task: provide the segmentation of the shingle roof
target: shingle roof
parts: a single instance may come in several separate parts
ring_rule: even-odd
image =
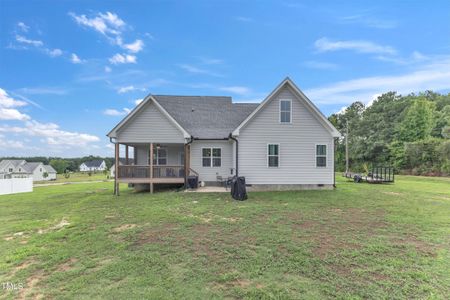
[[[83,163],[87,166],[86,167],[90,168],[95,167],[100,167],[100,166],[103,162],[103,160],[90,160],[92,161],[87,161]]]
[[[36,168],[43,163],[39,162],[28,162],[23,165],[23,169],[29,172],[29,173],[33,173]]]
[[[5,168],[3,167],[7,166],[10,162],[14,167],[15,168],[20,165],[26,163],[26,161],[24,160],[2,160],[0,163],[0,169]]]
[[[153,95],[156,100],[187,132],[197,138],[225,138],[259,105],[256,103],[232,103],[231,97],[215,96],[179,96]]]
[[[44,165],[44,167],[47,173],[56,173],[56,170],[50,165]]]

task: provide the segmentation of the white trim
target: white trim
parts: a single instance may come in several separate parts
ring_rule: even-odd
[[[279,168],[281,164],[281,155],[280,150],[281,148],[279,143],[267,143],[266,146],[266,157],[267,165],[266,163],[267,168]],[[270,155],[271,156],[277,156],[278,158],[278,165],[276,166],[269,166],[269,150],[269,145],[277,145],[278,147],[278,154],[276,155]]]
[[[240,129],[241,129],[265,106],[269,103],[278,92],[281,88],[287,85],[292,88],[292,89],[297,96],[298,100],[303,100],[305,105],[312,113],[317,119],[330,133],[332,137],[341,137],[341,135],[333,125],[329,121],[318,109],[305,95],[292,81],[288,76],[287,78],[282,81],[249,116],[243,121],[241,123],[237,128],[233,130],[232,135],[235,136],[239,136]]]
[[[204,146],[206,147],[201,147],[201,166],[204,168],[221,168],[222,166],[223,151],[222,147],[208,146]],[[211,149],[210,166],[203,166],[203,158],[208,158],[203,156],[203,149]],[[213,157],[214,159],[213,153],[213,149],[220,149],[220,154],[221,152],[220,159],[220,166],[213,166]],[[214,158],[218,158],[217,156]]]
[[[160,148],[158,149],[155,145],[155,151],[153,151],[153,153],[155,156],[156,163],[153,163],[154,166],[162,166],[169,165],[168,162],[169,155],[168,148],[167,146],[160,146]],[[159,164],[159,151],[160,150],[162,149],[166,150],[166,155],[165,160],[166,158],[166,164],[162,165]],[[149,155],[147,156],[150,156],[150,146],[149,149]]]
[[[314,166],[317,168],[327,168],[328,166],[328,144],[322,143],[316,143],[314,149],[315,153],[315,157]],[[324,155],[318,155],[317,152],[317,146],[325,146],[326,154]],[[317,157],[325,157],[325,166],[317,166]]]
[[[292,99],[279,99],[279,123],[284,125],[288,125],[292,124],[292,110],[293,112],[292,104]],[[281,107],[281,103],[284,101],[290,102],[290,111],[289,109],[290,117],[289,122],[282,122],[281,119],[281,114],[282,112]],[[287,111],[282,111],[285,112]]]

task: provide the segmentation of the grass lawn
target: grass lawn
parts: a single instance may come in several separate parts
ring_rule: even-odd
[[[448,299],[450,292],[450,179],[397,176],[395,185],[353,184],[338,177],[338,189],[331,191],[268,192],[250,193],[247,202],[232,201],[228,194],[214,194],[163,192],[152,195],[145,193],[136,194],[122,186],[120,198],[112,197],[112,182],[34,188],[34,193],[0,196],[0,283],[23,284],[23,290],[0,290],[0,298],[27,297],[93,299],[97,298],[120,299],[162,298],[169,299],[252,298],[349,298],[356,299],[379,298],[419,298]]]
[[[106,180],[110,179],[106,176],[110,175],[109,170],[106,175],[101,172],[93,173],[89,177],[88,173],[77,172],[75,173],[70,173],[70,177],[65,179],[64,174],[57,174],[57,179],[53,181],[38,181],[34,183],[37,184],[49,184],[53,183],[72,182],[93,181],[99,181]]]

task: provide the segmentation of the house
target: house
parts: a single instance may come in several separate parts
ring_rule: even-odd
[[[134,163],[134,162],[133,158],[128,158],[128,162],[125,158],[119,158],[119,166],[124,165],[133,165]],[[113,178],[115,177],[115,164],[113,164],[110,169],[110,177]]]
[[[24,166],[27,162],[24,160],[4,160],[0,161],[0,179],[19,178],[27,178],[31,175],[28,171],[28,169],[24,168]]]
[[[118,182],[133,183],[137,189],[148,188],[153,192],[153,185],[161,183],[187,183],[188,176],[193,175],[207,185],[211,185],[235,175],[244,176],[250,189],[257,190],[297,189],[314,188],[330,188],[334,186],[334,140],[341,135],[320,111],[290,79],[286,78],[260,104],[248,103],[233,103],[231,97],[195,96],[173,96],[149,95],[106,135],[115,145],[116,170],[115,191],[118,195]],[[125,147],[125,155],[127,159],[131,147],[134,154],[135,165],[118,165],[121,144]]]
[[[92,172],[103,171],[107,169],[106,166],[106,164],[104,160],[90,160],[92,161],[87,161],[83,163],[79,166],[79,170],[82,172]]]
[[[47,173],[47,177],[46,180],[56,180],[57,178],[57,173],[55,169],[50,165],[44,165],[45,172]]]
[[[33,181],[54,180],[56,179],[56,172],[50,165],[45,165],[41,162],[28,162],[24,160],[2,160],[0,163],[0,179],[15,178],[27,178],[29,177],[33,178]]]

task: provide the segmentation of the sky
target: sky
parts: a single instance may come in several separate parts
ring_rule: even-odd
[[[450,1],[386,1],[153,1],[16,1],[0,0],[0,156],[50,156],[73,157],[87,155],[113,156],[113,151],[106,134],[147,94],[190,95],[216,95],[231,96],[234,102],[261,102],[288,75],[327,116],[357,100],[368,104],[380,94],[390,91],[406,94],[428,90],[445,93],[450,91]]]

